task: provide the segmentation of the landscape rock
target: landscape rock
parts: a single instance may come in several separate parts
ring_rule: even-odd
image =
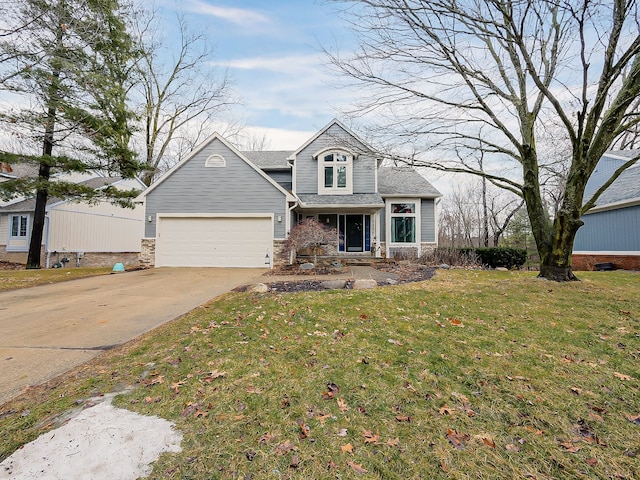
[[[314,263],[303,263],[305,264],[301,264],[299,268],[303,270],[311,270],[315,268],[315,267]]]
[[[391,278],[387,278],[386,281],[387,284],[390,285],[397,285],[399,282],[396,280]]]
[[[267,285],[263,283],[258,283],[260,284],[257,284],[251,288],[251,292],[256,293],[266,293],[270,290],[269,289]]]
[[[346,287],[347,281],[342,279],[338,279],[336,280],[329,280],[322,282],[322,287],[326,289],[343,289]]]
[[[358,279],[353,282],[352,289],[357,290],[373,289],[377,286],[377,282],[375,280],[371,279]]]
[[[439,270],[440,269],[444,269],[446,270],[450,269],[450,266],[446,264],[442,264],[438,265]]]
[[[496,267],[495,270],[498,271],[510,271],[505,267]]]

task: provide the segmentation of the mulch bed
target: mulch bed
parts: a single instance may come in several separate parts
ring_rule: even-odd
[[[378,281],[379,286],[425,281],[431,279],[435,273],[435,268],[422,265],[385,263],[371,265],[374,268],[384,272],[396,274],[399,278],[394,282]],[[320,291],[326,289],[323,285],[325,280],[313,278],[296,281],[274,282],[268,282],[269,290],[274,293],[289,292]],[[319,277],[340,272],[340,270],[332,267],[327,267],[319,266],[311,270],[303,270],[296,266],[288,266],[273,270],[269,274],[270,276],[287,275],[313,275]],[[235,291],[246,291],[252,286],[244,286],[236,288]],[[345,288],[350,289],[354,280],[349,279]]]

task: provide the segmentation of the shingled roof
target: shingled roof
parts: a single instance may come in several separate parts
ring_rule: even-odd
[[[417,196],[425,198],[433,198],[440,197],[441,193],[430,183],[415,170],[407,166],[403,167],[381,167],[378,172],[378,190],[381,195],[386,196],[399,196],[404,195],[413,196]]]
[[[36,200],[34,196],[5,206],[0,208],[0,212],[7,213],[27,212],[31,212],[35,210]],[[124,178],[117,176],[115,177],[96,177],[78,183],[86,186],[96,189],[119,182]],[[62,199],[55,197],[49,197],[47,201],[47,205],[51,205],[62,201]]]
[[[287,157],[293,153],[292,151],[243,151],[242,154],[256,166],[263,170],[286,170],[290,169],[290,166],[287,162]]]
[[[636,200],[640,200],[640,165],[636,165],[624,171],[605,191],[596,202],[596,207],[603,207],[607,205]]]

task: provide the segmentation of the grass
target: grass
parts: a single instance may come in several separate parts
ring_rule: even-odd
[[[275,478],[485,479],[556,478],[603,479],[640,477],[640,275],[622,272],[581,273],[582,283],[557,284],[536,279],[531,273],[472,271],[440,271],[431,281],[366,291],[334,291],[278,295],[241,293],[228,294],[104,357],[0,409],[0,459],[55,425],[55,417],[89,396],[135,385],[135,389],[116,398],[118,406],[172,420],[184,434],[183,453],[163,455],[156,463],[152,478],[200,479]]]
[[[96,268],[83,267],[79,268],[42,269],[32,270],[0,270],[0,292],[5,291],[36,286],[87,277],[106,274],[110,272],[111,268]]]

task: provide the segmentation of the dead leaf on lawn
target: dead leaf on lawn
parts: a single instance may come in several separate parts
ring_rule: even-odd
[[[388,342],[394,345],[401,346],[403,345],[403,343],[397,340],[393,339],[388,339]]]
[[[331,414],[320,414],[320,413],[315,416],[315,419],[321,422],[321,424],[324,424],[327,419],[331,418]]]
[[[446,404],[439,409],[439,414],[442,415],[446,415],[450,416],[453,414],[453,410]]]
[[[261,436],[258,441],[258,443],[261,443],[268,444],[276,438],[276,437],[273,433],[269,432],[267,432]]]
[[[300,429],[300,431],[299,435],[301,439],[304,439],[310,436],[310,429],[302,419],[298,419],[297,423]]]
[[[395,417],[398,422],[411,422],[411,417],[409,416],[399,415]]]
[[[205,376],[204,381],[209,382],[213,381],[215,379],[223,377],[226,375],[226,372],[221,372],[216,369],[212,371]]]
[[[368,470],[364,469],[361,464],[357,464],[351,461],[346,463],[357,473],[361,474],[368,473]]]
[[[574,444],[573,442],[567,441],[565,442],[558,442],[558,445],[566,449],[567,452],[571,453],[575,453],[579,451],[583,447]]]
[[[339,430],[338,429],[337,436],[342,437],[346,437],[348,433],[348,430],[345,428]]]
[[[379,441],[379,434],[377,431],[375,434],[372,432],[367,430],[363,430],[364,443],[367,444],[375,444],[377,445]]]
[[[640,415],[636,416],[628,415],[626,417],[629,421],[638,425],[640,425]]]
[[[571,392],[577,395],[580,395],[582,393],[582,389],[575,387],[570,388]]]
[[[451,325],[459,327],[464,327],[462,321],[456,318],[450,318],[449,320]]]
[[[454,429],[448,429],[446,435],[447,440],[457,449],[465,449],[466,443],[469,439],[470,435],[466,434],[462,434],[458,432]]]
[[[496,446],[495,442],[487,438],[484,438],[483,436],[482,441],[483,443],[488,446],[495,449],[496,447]]]
[[[287,440],[277,445],[276,444],[275,450],[278,455],[282,456],[291,451],[297,451],[298,447],[294,445],[288,440]]]
[[[342,446],[341,447],[341,451],[344,453],[353,453],[354,449],[353,445],[350,443],[347,444]]]
[[[335,396],[339,393],[340,389],[340,387],[334,383],[330,382],[331,383],[327,383],[327,389],[323,394],[323,399],[327,400],[335,398]]]
[[[633,380],[631,379],[633,378],[628,375],[617,372],[614,372],[614,376],[624,381],[628,381]]]
[[[598,461],[596,458],[592,457],[585,459],[585,461],[586,463],[591,466],[596,466],[598,465]]]
[[[346,401],[340,398],[337,399],[337,404],[339,409],[341,412],[345,412],[349,410],[349,407]]]
[[[263,390],[265,389],[257,388],[254,386],[249,386],[246,391],[250,394],[261,394],[265,391]]]
[[[393,439],[389,438],[385,443],[386,446],[393,447],[398,447],[399,445],[399,438],[395,437],[397,438]]]
[[[507,451],[519,452],[520,450],[520,448],[514,444],[507,444],[505,447]]]

